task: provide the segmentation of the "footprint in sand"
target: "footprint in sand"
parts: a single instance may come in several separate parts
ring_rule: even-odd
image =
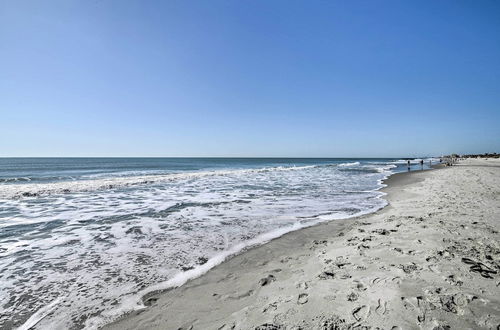
[[[426,315],[428,310],[432,309],[428,300],[425,298],[421,296],[417,296],[419,297],[416,297],[417,301],[418,308],[419,308],[421,313],[417,317],[417,321],[420,322],[424,322],[426,319]]]
[[[271,275],[266,276],[268,277],[261,278],[259,282],[260,286],[265,286],[276,280],[275,276],[271,274]]]
[[[376,229],[371,231],[373,232],[371,233],[376,233],[380,235],[389,235],[390,233],[391,232],[386,229]]]
[[[355,285],[355,288],[359,291],[363,291],[367,290],[367,288],[365,284],[361,281],[357,280],[354,281]]]
[[[402,269],[405,273],[410,274],[419,270],[419,268],[416,264],[412,263],[408,264],[402,264],[398,267],[401,269]]]
[[[432,264],[427,266],[429,267],[428,268],[431,272],[436,273],[440,273],[440,271],[438,269],[438,265]]]
[[[378,299],[378,305],[375,310],[376,313],[380,315],[385,315],[387,312],[387,302],[381,299]]]
[[[350,326],[346,323],[346,320],[341,318],[336,315],[334,315],[326,319],[323,319],[320,321],[318,329],[326,330],[341,329],[346,329]]]
[[[254,294],[254,290],[249,290],[249,291],[239,294],[227,295],[222,298],[225,300],[237,300],[241,299],[246,298]]]
[[[404,254],[403,250],[401,248],[397,247],[392,249],[395,250],[395,251],[400,253],[403,254]]]
[[[469,301],[474,300],[475,296],[472,296],[472,298],[468,298],[468,297],[461,293],[456,293],[458,294],[453,295],[452,299],[454,304],[460,307],[462,307],[466,306],[469,302]]]
[[[320,274],[317,276],[322,280],[332,279],[335,278],[335,274],[332,270],[328,269],[326,270],[325,270]]]
[[[348,258],[342,256],[338,256],[334,262],[332,263],[336,266],[341,269],[346,267],[347,266],[351,265],[351,264],[348,260]]]
[[[470,271],[473,272],[479,273],[482,277],[490,279],[494,278],[490,275],[496,275],[497,273],[498,272],[483,263],[467,258],[462,258],[462,262],[466,264],[471,265],[470,267]]]
[[[328,243],[328,241],[326,240],[313,240],[312,242],[312,246],[326,246]]]
[[[363,321],[367,319],[369,317],[370,313],[370,307],[366,305],[361,305],[363,306],[358,307],[353,310],[352,314],[356,321]]]
[[[389,279],[388,277],[382,278],[377,277],[375,278],[371,281],[372,286],[380,283],[381,284],[386,284]],[[391,278],[391,282],[396,280],[395,279],[394,277],[392,280]]]
[[[358,246],[357,244],[357,249],[361,251],[363,251],[367,249],[370,249],[370,246],[366,244],[359,244]]]
[[[366,242],[371,241],[373,240],[374,236],[370,235],[368,236],[367,236],[363,238],[362,237],[362,242]]]
[[[410,300],[405,297],[401,297],[401,300],[403,305],[405,309],[410,310],[415,310],[416,308],[415,304],[411,302],[410,301]]]
[[[308,294],[304,293],[300,294],[299,294],[297,302],[299,304],[304,304],[308,302]]]
[[[269,312],[276,311],[278,306],[278,302],[275,302],[271,303],[265,307],[264,307],[263,311],[264,313]]]

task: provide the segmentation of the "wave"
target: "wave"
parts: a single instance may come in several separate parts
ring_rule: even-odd
[[[381,167],[377,167],[377,169],[380,173],[384,173],[391,170],[391,169],[396,168],[397,168],[397,165],[391,164],[389,164]]]
[[[80,177],[83,179],[91,179],[110,178],[117,177],[115,178],[130,177],[136,176],[153,175],[165,175],[169,174],[180,173],[170,170],[171,171],[163,170],[138,170],[136,171],[126,171],[112,172],[108,172],[93,174],[85,174]]]
[[[23,182],[27,182],[31,181],[31,178],[27,177],[15,177],[13,178],[0,178],[0,183],[8,183]]]
[[[103,178],[99,178],[100,174],[90,180],[91,176],[87,176],[87,179],[76,179],[71,176],[71,181],[53,182],[48,182],[42,183],[38,182],[26,183],[32,180],[29,178],[18,178],[0,179],[4,184],[0,186],[0,199],[17,199],[27,197],[32,197],[103,190],[108,190],[124,188],[131,186],[136,186],[169,182],[179,180],[192,179],[211,176],[221,176],[236,175],[282,171],[290,171],[330,167],[336,167],[339,171],[357,173],[383,173],[397,166],[393,164],[386,164],[383,166],[361,166],[360,162],[349,162],[347,163],[298,166],[281,166],[252,169],[220,170],[192,172],[159,174],[153,174],[130,176],[114,176]]]
[[[398,166],[391,164],[383,166],[363,166],[351,168],[347,167],[339,168],[339,171],[345,172],[362,174],[379,173],[385,173],[389,171],[394,168]]]
[[[95,315],[85,321],[81,320],[78,324],[87,328],[96,328],[131,310],[144,308],[144,300],[152,293],[181,285],[234,255],[287,233],[321,222],[369,213],[385,205],[382,192],[373,192],[383,186],[382,180],[393,172],[384,170],[387,164],[365,164],[338,167],[338,162],[308,166],[284,166],[253,169],[230,169],[199,172],[168,173],[130,177],[111,177],[73,182],[64,182],[0,185],[0,197],[11,186],[16,189],[17,197],[22,198],[24,193],[44,194],[112,188],[108,191],[62,195],[49,198],[31,198],[0,201],[13,210],[7,221],[44,221],[36,228],[25,228],[32,231],[27,239],[20,240],[6,252],[13,255],[18,252],[43,251],[33,267],[23,260],[24,254],[16,254],[16,272],[26,271],[66,253],[68,248],[79,254],[78,265],[94,265],[94,255],[99,255],[102,262],[87,276],[87,267],[76,268],[66,261],[59,266],[65,283],[73,283],[89,294],[85,298],[78,296],[78,292],[61,286],[62,303],[54,302],[51,292],[31,279],[21,288],[42,296],[44,306],[22,307],[35,315],[25,322],[25,327],[69,328],[78,315]],[[103,275],[122,268],[140,277],[140,281],[105,281]],[[358,176],[341,171],[363,168],[370,171]],[[144,189],[138,184],[154,183]],[[46,238],[48,230],[56,235]],[[133,186],[119,191],[114,188]],[[144,247],[146,253],[135,253]],[[204,263],[198,263],[199,257],[203,257]],[[107,290],[100,289],[104,282]],[[7,228],[13,232],[20,228]]]
[[[158,175],[148,175],[128,177],[115,177],[102,179],[88,180],[78,180],[61,182],[23,184],[8,184],[0,186],[0,198],[7,199],[13,199],[27,197],[36,197],[48,195],[93,191],[98,190],[106,190],[122,188],[132,186],[151,184],[211,176],[239,175],[250,173],[261,173],[277,171],[289,171],[309,169],[318,167],[315,165],[309,165],[307,166],[293,166],[287,167],[281,166],[256,169],[225,170],[181,173]]]
[[[340,168],[339,171],[351,173],[356,174],[362,174],[377,173],[381,173],[381,171],[376,168]]]
[[[54,299],[51,303],[45,306],[40,309],[29,318],[24,324],[20,326],[17,330],[29,330],[31,329],[37,324],[54,310],[57,305],[61,302],[62,298],[58,297],[59,298]]]
[[[360,162],[355,161],[357,162],[344,163],[338,164],[339,167],[343,167],[354,166],[360,165]]]
[[[90,330],[96,330],[116,320],[120,317],[131,312],[145,309],[147,306],[144,302],[148,295],[163,292],[183,285],[190,280],[200,277],[216,266],[233,257],[251,248],[265,244],[288,233],[316,225],[325,222],[341,219],[352,218],[375,212],[384,207],[389,203],[385,202],[381,205],[363,210],[355,209],[342,209],[337,212],[315,216],[316,220],[311,222],[297,222],[290,226],[279,228],[269,232],[260,235],[252,239],[237,244],[207,260],[207,262],[194,268],[178,274],[166,281],[149,286],[142,290],[124,299],[116,308],[102,312],[99,316],[92,317],[85,322],[85,329]],[[375,197],[380,199],[386,193],[380,193]],[[350,212],[353,210],[357,211],[354,213]]]

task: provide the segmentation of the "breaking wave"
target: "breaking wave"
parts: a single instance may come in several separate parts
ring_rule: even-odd
[[[36,197],[57,194],[62,194],[100,190],[115,189],[131,186],[154,184],[171,181],[211,176],[240,175],[250,173],[262,173],[274,171],[289,171],[300,170],[318,167],[315,165],[310,166],[272,167],[257,169],[228,170],[214,171],[205,171],[158,175],[131,176],[107,178],[101,179],[65,181],[61,182],[3,185],[0,186],[0,198],[8,199],[26,197]],[[17,182],[19,178],[11,179]],[[27,177],[25,181],[31,181]]]

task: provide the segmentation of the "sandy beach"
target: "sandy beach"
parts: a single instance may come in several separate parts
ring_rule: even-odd
[[[176,289],[144,297],[150,307],[126,316],[104,328],[109,329],[375,329],[497,329],[500,325],[500,227],[500,160],[465,160],[454,166],[434,170],[395,174],[385,181],[388,186],[383,190],[390,205],[373,214],[357,218],[329,222],[287,234],[264,245],[247,251],[214,268],[204,275]]]
[[[0,2],[0,61],[3,65],[0,92],[0,330],[186,330],[485,329],[500,330],[500,42],[500,1],[161,1],[32,1],[4,0]]]

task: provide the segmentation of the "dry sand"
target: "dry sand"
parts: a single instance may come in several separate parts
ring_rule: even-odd
[[[357,218],[330,222],[291,233],[235,257],[181,287],[147,298],[151,306],[107,326],[108,329],[371,329],[500,329],[500,225],[500,160],[466,160],[456,166],[436,170],[394,175],[387,180],[388,187],[384,189],[390,205],[377,213]]]

